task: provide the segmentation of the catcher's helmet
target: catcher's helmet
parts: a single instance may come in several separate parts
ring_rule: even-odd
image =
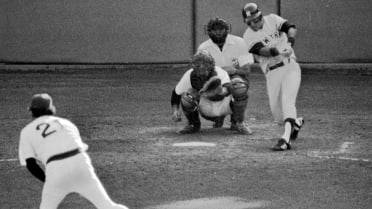
[[[209,78],[214,69],[215,65],[215,61],[211,54],[207,51],[205,50],[201,50],[194,54],[191,61],[191,65],[194,71],[194,72],[199,79],[205,79]]]
[[[253,20],[261,16],[262,16],[262,12],[259,9],[257,4],[255,3],[249,3],[245,5],[242,10],[243,21],[248,24],[251,20]]]
[[[204,27],[205,33],[208,34],[208,35],[214,43],[224,43],[227,36],[231,29],[231,26],[223,19],[219,17],[215,17],[215,18],[209,20],[208,24]],[[223,33],[216,33],[217,30],[225,30],[221,32]]]
[[[191,63],[192,65],[197,67],[201,64],[205,66],[205,65],[209,65],[214,67],[215,65],[215,61],[211,54],[208,51],[204,50],[199,50],[198,52],[193,55]]]

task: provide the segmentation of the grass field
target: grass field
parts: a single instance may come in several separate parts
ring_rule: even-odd
[[[251,77],[249,105],[246,114],[246,121],[255,134],[248,136],[239,135],[228,130],[229,117],[222,129],[212,129],[212,123],[202,119],[202,129],[200,133],[184,136],[175,132],[185,124],[186,120],[176,124],[170,121],[171,114],[170,99],[171,92],[186,68],[146,69],[133,68],[124,70],[106,70],[14,71],[0,72],[0,124],[1,128],[0,135],[0,209],[39,208],[42,184],[30,175],[25,168],[20,166],[17,157],[19,132],[31,119],[27,107],[34,93],[47,92],[53,96],[58,115],[69,119],[79,127],[83,139],[90,147],[89,152],[98,175],[112,198],[132,209],[248,209],[252,208],[275,209],[372,209],[372,76],[349,74],[313,73],[309,70],[303,73],[297,106],[299,115],[304,117],[306,121],[298,140],[294,142],[294,149],[286,152],[272,152],[271,148],[282,133],[282,127],[273,123],[269,109],[264,77],[260,72],[254,72]],[[78,195],[70,194],[58,208],[91,209],[93,205]],[[203,142],[210,146],[173,146],[188,142]]]

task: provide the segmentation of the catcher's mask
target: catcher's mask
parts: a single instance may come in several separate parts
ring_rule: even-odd
[[[197,73],[198,77],[203,77],[207,78],[210,77],[211,73],[214,69],[215,65],[215,63],[214,59],[209,52],[205,50],[201,50],[194,54],[192,58],[191,65],[194,71]]]
[[[243,21],[248,25],[251,26],[252,24],[256,24],[260,22],[262,19],[262,13],[259,9],[257,4],[255,3],[249,3],[245,5],[242,10]]]
[[[214,43],[219,44],[224,43],[229,32],[231,32],[231,26],[223,19],[219,17],[214,17],[216,18],[211,19],[205,27],[204,25],[204,30],[206,34],[207,34]]]

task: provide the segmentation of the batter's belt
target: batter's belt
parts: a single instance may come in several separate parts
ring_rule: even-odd
[[[287,63],[285,59],[285,61],[282,61],[274,65],[268,67],[268,70],[271,71],[283,66],[286,64],[290,63],[290,59],[289,57]]]
[[[82,152],[80,148],[78,148],[65,152],[51,156],[47,161],[46,164],[50,163],[52,161],[60,160],[74,156]]]

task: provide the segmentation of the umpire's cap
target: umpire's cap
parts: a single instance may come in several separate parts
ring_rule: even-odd
[[[55,106],[53,105],[53,101],[51,96],[49,94],[45,93],[40,93],[39,94],[35,94],[32,98],[30,107],[28,108],[31,112],[32,110],[45,111],[50,111],[54,113],[55,113]]]
[[[259,9],[257,4],[255,3],[248,3],[243,7],[242,11],[242,15],[245,23],[246,23],[254,19],[255,19],[261,15],[262,15],[261,11]]]

